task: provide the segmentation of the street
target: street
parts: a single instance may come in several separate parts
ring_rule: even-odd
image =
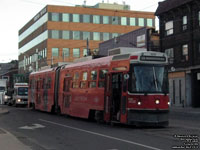
[[[121,125],[117,125],[113,126],[105,124],[101,124],[83,119],[81,119],[65,116],[59,116],[46,113],[38,111],[34,111],[30,109],[26,108],[19,108],[4,106],[0,106],[9,110],[9,114],[1,115],[0,118],[0,128],[4,129],[14,135],[20,141],[25,145],[29,146],[33,150],[154,150],[183,149],[198,149],[198,146],[200,138],[200,118],[193,117],[185,115],[182,116],[175,114],[170,113],[170,122],[169,127],[165,128],[154,128],[148,127],[142,128],[131,126]]]

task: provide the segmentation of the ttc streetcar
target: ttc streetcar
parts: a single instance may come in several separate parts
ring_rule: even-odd
[[[169,103],[168,88],[168,75],[166,66],[168,63],[166,54],[158,52],[146,51],[142,51],[140,52],[135,52],[128,54],[120,54],[86,61],[57,67],[41,71],[31,73],[29,79],[29,97],[28,101],[29,107],[33,107],[35,109],[48,112],[54,112],[82,118],[94,119],[98,122],[103,121],[109,123],[117,122],[119,123],[133,125],[152,125],[167,126],[168,124]]]

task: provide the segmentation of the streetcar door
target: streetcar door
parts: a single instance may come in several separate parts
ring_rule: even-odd
[[[61,113],[68,114],[69,114],[69,109],[71,102],[71,97],[70,88],[72,77],[67,77],[65,78],[64,79],[63,94],[62,110],[63,112]]]
[[[111,116],[110,112],[111,106],[110,107],[111,103],[112,92],[111,89],[111,82],[112,84],[111,79],[111,75],[109,72],[107,75],[106,73],[105,80],[105,90],[104,94],[105,92],[104,97],[104,121],[109,122],[111,118]]]
[[[108,74],[106,75],[105,86],[105,99],[104,116],[104,120],[108,122],[109,121],[120,121],[120,109],[121,105],[122,89],[122,78],[123,74],[121,73],[111,73],[113,74]]]
[[[122,89],[122,80],[123,74],[121,73],[113,73],[112,76],[111,81],[112,79],[111,83],[112,81],[112,85],[111,88],[112,86],[111,92],[112,90],[111,105],[111,120],[114,121],[118,121],[118,122],[120,121],[121,111],[120,112],[121,105]]]
[[[127,96],[128,84],[129,74],[124,72],[123,74],[122,81],[122,90],[121,101],[120,116],[120,122],[123,123],[127,123],[127,110],[126,112],[127,104]]]

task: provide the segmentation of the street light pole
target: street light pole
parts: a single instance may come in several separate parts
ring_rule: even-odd
[[[38,71],[38,49],[36,49],[36,66],[35,71]]]

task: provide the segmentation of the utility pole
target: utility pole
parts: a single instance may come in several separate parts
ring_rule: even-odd
[[[24,72],[26,69],[26,57],[24,52]]]
[[[65,60],[65,51],[63,51],[63,63]]]
[[[36,49],[36,66],[35,71],[38,71],[38,49]]]
[[[89,39],[87,37],[87,56],[90,55],[89,46]]]

